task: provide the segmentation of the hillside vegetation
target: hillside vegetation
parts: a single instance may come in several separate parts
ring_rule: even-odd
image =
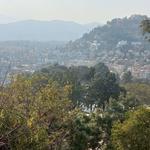
[[[83,66],[66,68],[68,67],[57,65],[53,65],[38,71],[33,74],[24,74],[13,77],[11,83],[0,88],[0,148],[6,150],[10,149],[15,150],[24,150],[28,149],[35,150],[85,150],[90,149],[94,150],[98,149],[107,150],[119,149],[123,150],[132,149],[133,147],[142,148],[146,150],[150,148],[148,143],[150,134],[149,131],[150,127],[149,122],[150,115],[147,103],[149,101],[144,101],[149,99],[149,93],[145,93],[143,98],[140,93],[137,96],[135,87],[142,92],[143,90],[143,86],[148,89],[150,87],[139,83],[139,87],[134,86],[135,92],[132,84],[125,85],[126,89],[120,85],[118,80],[115,74],[110,72],[107,66],[105,66],[102,62],[90,68]],[[146,129],[146,139],[144,133],[141,132]],[[129,117],[126,117],[128,111],[130,111]],[[132,146],[130,148],[127,143],[131,143]],[[124,140],[124,135],[129,138]],[[131,136],[130,130],[132,130],[132,134],[134,137]],[[137,146],[132,144],[137,142]],[[142,119],[146,124],[140,120]],[[140,133],[138,133],[140,126]]]

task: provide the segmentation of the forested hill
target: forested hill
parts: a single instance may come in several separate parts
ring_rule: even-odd
[[[140,28],[140,24],[142,20],[143,20],[148,16],[136,15],[131,15],[133,16],[122,18],[123,19],[116,18],[118,19],[113,19],[112,21],[108,21],[106,25],[99,27],[95,28],[89,33],[83,35],[83,37],[73,42],[70,42],[67,46],[69,49],[74,50],[93,49],[93,47],[94,47],[99,50],[103,49],[107,50],[111,50],[122,44],[123,45],[127,42],[131,48],[132,43],[133,44],[140,44],[140,43],[145,45],[143,35],[142,37],[142,32]]]

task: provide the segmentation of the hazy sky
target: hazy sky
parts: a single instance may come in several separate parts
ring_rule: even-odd
[[[150,0],[0,0],[0,14],[3,15],[9,16],[22,20],[28,19],[49,20],[54,20],[58,19],[65,20],[69,20],[78,22],[82,23],[95,22],[104,22],[113,18],[117,17],[121,17],[128,16],[132,14],[142,14],[149,15],[150,17]]]

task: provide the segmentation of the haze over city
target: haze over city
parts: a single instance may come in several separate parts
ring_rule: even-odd
[[[129,16],[133,14],[137,14],[150,15],[149,7],[150,5],[150,1],[148,0],[0,0],[0,15],[7,18],[6,20],[12,21],[19,20],[31,20],[29,19],[38,20],[57,20],[74,21],[80,23],[89,23],[94,22],[105,23],[105,22],[114,18]]]

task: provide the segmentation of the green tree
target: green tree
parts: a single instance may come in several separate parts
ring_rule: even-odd
[[[122,122],[117,122],[113,125],[112,132],[112,141],[113,145],[116,150],[149,150],[150,148],[150,110],[149,108],[142,107],[134,111],[129,111],[131,112],[127,113],[125,121],[121,123]]]
[[[61,85],[62,86],[70,85],[71,91],[69,94],[69,97],[72,101],[75,106],[79,106],[82,102],[82,90],[83,90],[80,82],[81,82],[86,75],[87,77],[87,73],[85,73],[88,69],[87,67],[80,67],[76,68],[74,67],[68,68],[64,66],[58,65],[53,65],[55,66],[50,66],[46,68],[43,69],[35,74],[36,75],[40,76],[41,74],[47,78],[47,81],[52,80],[50,81],[55,81]],[[82,68],[84,69],[82,70],[87,70],[82,73],[81,70],[81,68]]]
[[[70,148],[70,150],[77,150],[94,149],[92,150],[100,149],[106,147],[106,139],[107,139],[106,135],[107,129],[108,119],[103,116],[101,111],[99,110],[89,114],[85,113],[86,112],[79,113],[69,128],[71,129],[69,140]]]
[[[125,88],[127,92],[127,94],[131,95],[137,99],[140,103],[144,105],[144,104],[149,105],[150,103],[150,93],[149,95],[150,91],[150,86],[149,84],[139,83],[128,83],[123,85]]]
[[[94,66],[95,72],[95,77],[99,77],[100,76],[102,78],[106,77],[104,76],[110,73],[109,68],[103,63],[99,63]]]
[[[149,32],[150,34],[150,19],[146,19],[142,21],[141,26],[143,31],[143,35],[144,34],[146,39],[150,41]]]
[[[109,100],[111,97],[117,99],[119,97],[121,90],[121,89],[117,81],[115,74],[109,72],[104,75],[106,76],[104,76],[100,74],[95,77],[91,82],[89,85],[89,87],[87,91],[87,104],[91,106],[94,105],[96,105],[96,107],[100,107],[104,110],[106,105],[108,104]]]
[[[32,79],[28,79],[23,76],[19,76],[9,85],[1,90],[0,95],[0,137],[1,137],[0,141],[6,146],[11,149],[20,150],[33,149],[37,149],[41,150],[45,149],[58,149],[62,143],[65,138],[64,134],[68,132],[64,125],[70,122],[73,118],[71,111],[72,106],[70,100],[69,102],[68,95],[70,90],[70,86],[61,87],[55,82],[50,82],[45,86],[35,90],[33,83],[35,84]]]
[[[124,83],[128,83],[132,82],[132,77],[133,79],[132,74],[130,71],[128,71],[124,73],[122,77],[122,82]]]

